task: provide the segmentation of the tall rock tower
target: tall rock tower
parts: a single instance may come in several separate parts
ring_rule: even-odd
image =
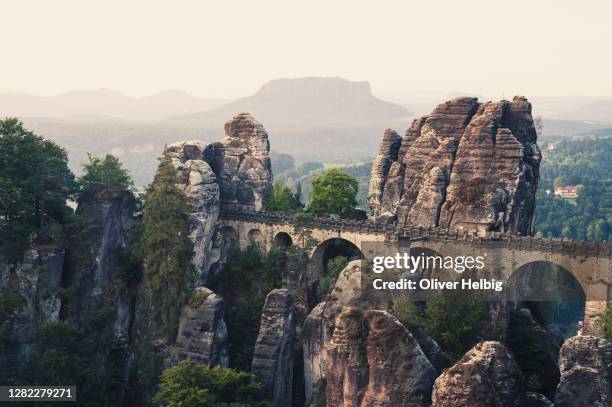
[[[462,97],[441,104],[428,116],[415,119],[402,138],[389,129],[385,132],[379,153],[374,162],[368,196],[371,217],[382,220],[395,219],[403,226],[441,227],[452,230],[460,229],[478,232],[497,231],[528,235],[532,233],[535,210],[535,198],[539,177],[539,166],[541,155],[536,143],[537,135],[531,112],[531,105],[526,98],[518,96],[511,101],[479,103],[476,98]]]
[[[206,285],[212,266],[223,260],[224,244],[218,222],[221,209],[248,209],[258,211],[262,209],[264,197],[272,187],[272,174],[269,153],[268,133],[249,113],[240,113],[225,123],[225,138],[221,141],[210,143],[195,140],[177,142],[167,146],[163,154],[170,157],[177,170],[181,189],[185,192],[191,210],[190,219],[191,237],[195,244],[194,262],[202,285]]]

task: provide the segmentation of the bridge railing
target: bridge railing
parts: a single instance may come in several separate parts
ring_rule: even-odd
[[[315,216],[305,223],[307,227],[365,234],[383,235],[390,240],[422,240],[445,241],[462,241],[489,247],[499,247],[552,252],[568,253],[579,256],[595,256],[612,258],[612,245],[606,241],[578,241],[565,239],[547,238],[540,238],[497,232],[488,232],[481,234],[462,229],[452,230],[436,227],[401,226],[394,222],[382,222],[371,220],[352,220]],[[294,225],[296,220],[292,214],[231,208],[223,210],[220,216],[224,219],[267,224]]]

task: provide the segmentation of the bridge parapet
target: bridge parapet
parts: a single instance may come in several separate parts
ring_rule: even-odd
[[[565,239],[547,238],[538,238],[498,232],[488,232],[480,235],[467,230],[450,230],[437,227],[418,227],[414,226],[400,227],[396,222],[379,222],[371,220],[351,220],[314,216],[312,220],[306,224],[311,228],[367,234],[375,234],[384,235],[393,240],[421,240],[466,242],[472,245],[481,245],[485,247],[495,247],[534,251],[562,253],[577,256],[593,256],[607,258],[612,258],[612,245],[606,241],[578,241]],[[226,209],[221,212],[222,219],[275,225],[294,225],[295,221],[293,215],[287,214],[246,209]]]

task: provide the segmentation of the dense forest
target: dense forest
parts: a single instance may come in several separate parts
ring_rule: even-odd
[[[610,240],[612,229],[612,166],[612,138],[591,138],[566,139],[553,143],[550,149],[546,146],[541,167],[541,178],[537,201],[535,232],[539,237],[561,237],[582,240]],[[554,187],[573,185],[577,187],[577,198],[562,198],[554,194]]]

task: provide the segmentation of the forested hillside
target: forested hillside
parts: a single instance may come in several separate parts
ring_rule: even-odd
[[[535,232],[544,237],[562,237],[583,240],[610,240],[612,229],[612,160],[612,138],[577,138],[559,141],[552,145],[553,149],[544,149],[545,156],[541,166],[541,178],[537,201]],[[554,194],[554,187],[573,185],[577,187],[577,195],[576,199],[559,197]]]

